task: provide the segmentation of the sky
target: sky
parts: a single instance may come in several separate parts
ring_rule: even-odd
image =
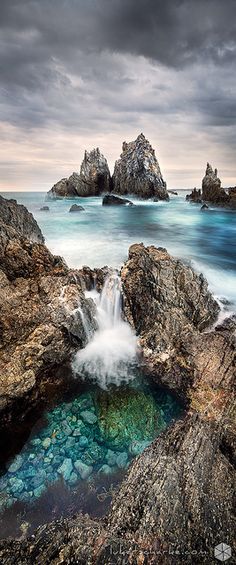
[[[187,188],[200,185],[208,161],[217,169],[224,186],[234,186],[236,182],[236,63],[236,0],[0,0],[0,191],[47,190],[61,178],[79,170],[84,152],[98,146],[107,159],[112,173],[115,160],[119,158],[123,140],[132,141],[142,131],[154,147],[165,180],[170,188]]]

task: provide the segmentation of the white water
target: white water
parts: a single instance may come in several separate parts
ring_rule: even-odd
[[[84,349],[79,351],[76,355],[72,365],[74,373],[83,378],[89,377],[98,383],[100,387],[106,389],[108,385],[112,383],[118,385],[124,382],[128,382],[133,379],[133,369],[136,363],[137,347],[137,341],[134,333],[128,323],[121,319],[121,284],[120,279],[116,273],[112,273],[107,279],[100,295],[94,291],[86,294],[95,300],[97,308],[97,315],[98,329]]]

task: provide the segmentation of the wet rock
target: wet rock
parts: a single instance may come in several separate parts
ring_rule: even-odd
[[[40,211],[50,211],[50,210],[49,206],[45,205],[46,206],[42,206],[40,209]]]
[[[90,476],[93,470],[93,467],[88,465],[87,465],[80,460],[76,460],[74,464],[75,468],[79,473],[82,479],[85,480]]]
[[[98,470],[98,472],[99,474],[110,475],[113,471],[111,467],[109,465],[105,464]]]
[[[73,204],[70,209],[69,212],[73,213],[76,212],[84,211],[85,209],[81,206],[77,204]]]
[[[174,195],[178,195],[178,192],[173,190],[168,190],[168,193]]]
[[[65,458],[62,464],[58,469],[58,473],[62,475],[65,480],[68,480],[73,470],[73,466],[72,461],[70,458]]]
[[[186,344],[191,334],[195,335],[215,321],[219,312],[219,306],[209,291],[207,283],[202,275],[198,275],[188,266],[170,256],[165,249],[152,246],[147,248],[140,244],[134,244],[129,251],[129,260],[123,268],[121,273],[124,295],[124,312],[127,319],[135,329],[139,337],[139,342],[147,368],[156,380],[176,391],[185,398],[186,391],[192,384],[193,373],[188,357],[185,353]]]
[[[54,185],[47,194],[47,200],[54,200],[61,199],[67,197],[74,197],[78,196],[77,190],[76,189],[74,185],[69,179],[65,178],[63,178]]]
[[[116,465],[116,463],[117,453],[109,449],[108,450],[106,456],[106,460],[109,466],[111,467],[115,465]]]
[[[128,446],[135,437],[138,440],[148,439],[152,440],[158,432],[163,427],[163,421],[160,413],[151,395],[138,390],[130,389],[128,390],[118,390],[113,392],[112,396],[107,397],[107,394],[102,392],[98,393],[98,423],[101,436],[104,442],[112,448],[119,449]]]
[[[11,488],[11,491],[16,494],[22,492],[24,488],[24,483],[22,480],[15,477],[13,477],[9,479],[9,483]]]
[[[93,412],[86,410],[82,412],[81,413],[80,415],[82,419],[85,423],[92,425],[96,423],[97,421],[97,417]]]
[[[42,446],[45,448],[43,449],[48,449],[50,447],[51,443],[51,438],[48,437],[44,439],[42,443]]]
[[[230,200],[229,196],[221,186],[221,181],[218,177],[217,169],[213,170],[211,164],[207,163],[206,173],[202,181],[202,196],[203,200],[213,203],[218,204],[227,204]]]
[[[192,194],[186,195],[186,200],[195,203],[202,203],[202,197],[201,190],[199,189],[194,188],[191,193]]]
[[[201,209],[199,210],[203,211],[210,208],[209,207],[205,202],[201,207]]]
[[[166,188],[166,184],[163,179],[159,165],[152,147],[142,132],[135,141],[129,143],[123,142],[123,151],[119,160],[115,164],[114,172],[112,180],[113,182],[113,192],[117,194],[135,194],[141,198],[148,198],[156,196],[161,200],[168,200],[169,196]]]
[[[21,455],[17,455],[14,460],[8,468],[8,470],[10,473],[14,473],[18,471],[22,466],[23,462],[23,457]]]
[[[19,405],[22,419],[24,414],[24,404],[33,409],[34,403],[38,402],[39,388],[44,395],[50,367],[57,367],[70,360],[72,353],[82,347],[86,340],[78,309],[78,302],[92,328],[96,326],[94,319],[95,308],[92,301],[86,300],[80,284],[72,275],[61,258],[52,255],[42,243],[33,243],[32,241],[44,241],[40,231],[31,214],[23,207],[3,199],[0,209],[1,234],[0,239],[0,275],[4,280],[4,285],[1,289],[0,302],[0,323],[1,327],[0,344],[0,402],[1,426],[5,425],[6,421],[17,417],[15,409]],[[62,377],[58,376],[55,381],[55,387],[58,378],[59,383]]]
[[[133,206],[133,204],[130,200],[123,198],[121,198],[112,194],[106,194],[103,199],[102,204],[105,206],[116,206],[116,205],[120,206],[120,205],[124,206],[128,205],[129,206]]]
[[[81,436],[79,440],[79,443],[80,447],[84,448],[87,447],[89,442],[87,437],[85,436]]]
[[[122,452],[117,456],[116,461],[117,466],[121,469],[124,469],[126,466],[128,462],[128,457],[127,452]]]

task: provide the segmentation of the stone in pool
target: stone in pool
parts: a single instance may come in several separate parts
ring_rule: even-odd
[[[82,479],[87,479],[91,474],[93,470],[93,467],[88,465],[87,465],[80,460],[76,460],[78,461],[75,461],[74,465],[76,469],[79,473]]]
[[[8,470],[10,473],[14,473],[18,471],[21,467],[23,463],[23,459],[21,455],[17,455],[12,464],[9,466]]]
[[[91,411],[86,410],[86,411],[81,412],[81,417],[85,423],[87,423],[91,425],[96,423],[97,422],[97,418],[95,414]]]
[[[105,464],[99,469],[99,471],[98,472],[103,474],[106,475],[110,475],[113,471],[113,470],[109,465]]]
[[[117,466],[121,469],[124,469],[126,467],[128,460],[128,456],[126,452],[122,452],[117,456],[116,461]]]
[[[51,439],[48,437],[47,437],[43,440],[42,445],[45,449],[48,449],[50,447],[51,443]]]
[[[58,473],[62,475],[65,480],[68,480],[73,470],[73,466],[72,461],[70,458],[65,458],[62,464],[58,469]]]
[[[165,426],[161,413],[152,396],[148,393],[133,389],[124,389],[122,390],[114,390],[112,394],[108,394],[102,391],[97,393],[97,401],[98,423],[102,440],[110,447],[114,449],[128,449],[131,441],[151,441]]]
[[[24,488],[24,482],[20,479],[13,477],[9,479],[9,481],[11,488],[12,492],[17,493],[22,492]]]

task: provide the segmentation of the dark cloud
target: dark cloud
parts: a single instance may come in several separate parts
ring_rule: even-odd
[[[1,121],[23,132],[35,131],[35,139],[39,130],[45,128],[53,130],[58,128],[67,135],[79,134],[87,139],[113,132],[115,146],[117,137],[121,140],[129,133],[163,128],[173,136],[173,128],[187,146],[189,133],[214,137],[216,129],[224,147],[229,146],[229,153],[235,144],[235,128],[236,116],[235,97],[236,83],[235,70],[236,4],[234,0],[0,0],[0,97]]]

